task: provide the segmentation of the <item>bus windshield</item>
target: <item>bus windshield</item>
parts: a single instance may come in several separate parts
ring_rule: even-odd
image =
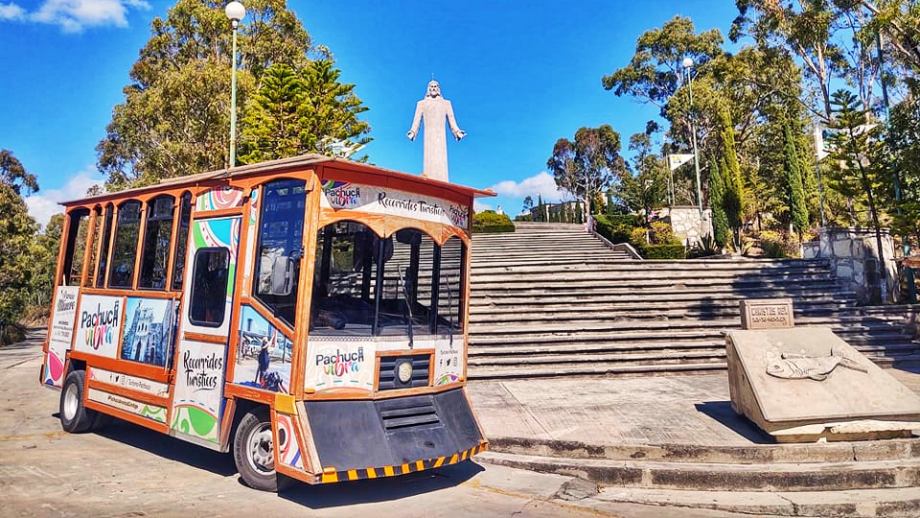
[[[363,224],[349,221],[327,225],[318,234],[311,326],[311,333],[319,335],[394,336],[446,335],[462,330],[461,306],[461,283],[465,247],[459,238],[453,237],[441,247],[426,234],[416,229],[403,229],[386,238],[381,238]]]

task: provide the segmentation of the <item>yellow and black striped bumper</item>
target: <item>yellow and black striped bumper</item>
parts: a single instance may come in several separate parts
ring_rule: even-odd
[[[397,476],[455,464],[465,461],[488,448],[488,442],[484,441],[480,444],[472,448],[455,453],[453,455],[421,460],[394,466],[371,467],[338,471],[335,467],[324,467],[320,483],[330,483]]]

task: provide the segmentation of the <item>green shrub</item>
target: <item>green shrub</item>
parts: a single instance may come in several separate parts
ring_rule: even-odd
[[[513,223],[509,217],[505,214],[499,214],[491,210],[487,210],[475,214],[472,229],[472,233],[487,233],[510,232],[514,232],[515,228]]]
[[[599,214],[594,216],[596,224],[596,232],[612,243],[624,243],[630,241],[630,234],[635,225],[637,219],[632,216],[610,216]]]
[[[525,222],[529,222],[534,220],[531,214],[521,214],[516,216],[515,215],[514,221],[517,222],[521,221]]]
[[[664,245],[646,245],[641,248],[640,252],[645,259],[686,259],[686,251],[683,245],[679,244],[666,244]]]

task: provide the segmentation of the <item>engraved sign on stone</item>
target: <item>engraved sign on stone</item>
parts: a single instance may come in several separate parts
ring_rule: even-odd
[[[442,97],[439,83],[433,79],[428,84],[425,98],[417,102],[415,113],[411,128],[407,133],[407,137],[414,141],[418,133],[420,124],[424,121],[423,176],[437,180],[448,182],[447,146],[445,131],[445,120],[450,126],[450,130],[458,142],[467,134],[457,125],[452,108],[451,102]]]
[[[742,329],[773,329],[794,327],[794,321],[792,299],[785,298],[781,299],[750,299],[741,301]]]

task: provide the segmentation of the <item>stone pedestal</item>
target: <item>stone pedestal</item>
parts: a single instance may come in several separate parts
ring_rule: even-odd
[[[878,303],[888,303],[898,300],[899,287],[897,266],[894,260],[894,246],[892,238],[887,228],[882,230],[882,245],[885,263],[880,270],[878,263],[879,257],[874,230],[857,228],[822,228],[818,240],[803,244],[803,259],[825,258],[830,260],[832,269],[841,283],[856,292],[858,300],[863,304]]]
[[[669,209],[665,207],[659,211],[660,218],[668,221],[671,225],[674,235],[686,246],[691,246],[698,243],[703,236],[712,234],[711,210],[707,209],[700,213],[699,208],[695,206],[676,206]]]

